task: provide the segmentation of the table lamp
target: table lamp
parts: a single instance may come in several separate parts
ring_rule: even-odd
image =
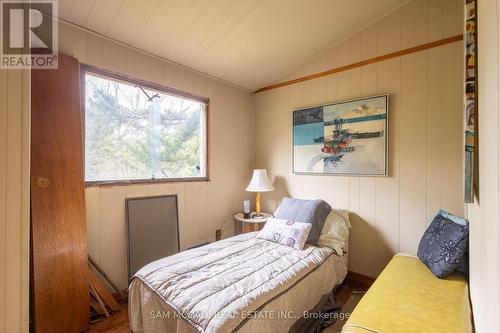
[[[256,192],[256,213],[252,218],[263,218],[265,217],[261,214],[260,195],[261,192],[266,192],[275,190],[268,177],[265,169],[254,169],[251,181],[245,191],[252,192]]]

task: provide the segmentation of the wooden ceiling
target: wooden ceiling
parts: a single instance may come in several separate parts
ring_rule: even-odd
[[[111,38],[247,89],[253,90],[272,83],[290,71],[354,32],[367,25],[408,1],[403,0],[196,0],[59,0],[59,18]]]

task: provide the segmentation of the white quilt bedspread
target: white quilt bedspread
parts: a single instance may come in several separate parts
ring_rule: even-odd
[[[298,250],[265,240],[255,238],[255,233],[241,235],[177,254],[154,262],[144,267],[133,278],[139,279],[199,332],[231,332],[253,311],[287,290],[316,268],[334,252],[330,249],[308,246],[303,250]]]

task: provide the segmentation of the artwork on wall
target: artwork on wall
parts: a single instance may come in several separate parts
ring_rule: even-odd
[[[388,94],[370,97],[301,109],[293,111],[293,173],[344,175],[387,175],[388,111]]]
[[[464,100],[465,122],[465,150],[464,185],[464,197],[466,203],[470,203],[474,202],[474,186],[477,185],[477,169],[475,166],[475,151],[477,151],[477,135],[475,125],[477,117],[477,57],[476,52],[477,48],[476,33],[476,4],[475,0],[465,0],[466,9],[465,10],[465,96]]]

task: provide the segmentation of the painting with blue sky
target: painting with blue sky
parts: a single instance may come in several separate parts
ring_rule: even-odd
[[[387,175],[387,141],[388,95],[382,95],[343,102],[330,104],[293,111],[293,172],[300,173],[367,175]]]

